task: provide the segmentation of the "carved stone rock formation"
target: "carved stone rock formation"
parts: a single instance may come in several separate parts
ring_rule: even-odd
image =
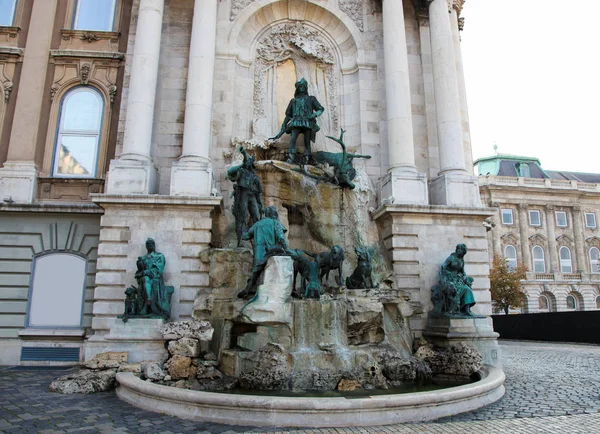
[[[112,390],[115,386],[115,380],[117,369],[110,369],[98,371],[83,369],[75,373],[66,375],[59,378],[52,382],[49,387],[50,391],[66,394],[72,394],[76,393],[89,394],[102,391]]]
[[[209,322],[203,321],[188,320],[188,321],[173,322],[164,325],[161,330],[164,339],[169,340],[177,340],[185,337],[197,339],[201,341],[210,341],[214,330]]]

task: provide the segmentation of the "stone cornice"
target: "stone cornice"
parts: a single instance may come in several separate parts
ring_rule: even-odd
[[[81,50],[71,50],[68,49],[64,50],[50,50],[50,54],[52,58],[63,57],[89,58],[110,59],[121,60],[125,57],[124,53],[116,52],[97,51]]]
[[[0,46],[0,55],[4,55],[17,56],[19,57],[23,55],[23,49],[15,47],[7,46]]]

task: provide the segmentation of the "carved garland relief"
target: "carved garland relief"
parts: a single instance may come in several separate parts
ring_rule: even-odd
[[[322,130],[334,133],[339,129],[338,88],[337,68],[335,66],[335,59],[332,49],[323,39],[318,31],[299,22],[276,25],[267,32],[258,43],[254,68],[253,117],[255,121],[263,119],[270,130],[275,131],[279,128],[275,114],[268,112],[275,101],[270,101],[271,96],[277,91],[268,87],[273,85],[273,81],[265,78],[274,76],[273,71],[279,66],[290,60],[294,63],[297,73],[297,80],[304,76],[309,83],[309,92],[317,97],[326,106],[326,113],[319,119]],[[278,107],[277,112],[285,110],[285,107]],[[293,95],[287,95],[288,100]]]

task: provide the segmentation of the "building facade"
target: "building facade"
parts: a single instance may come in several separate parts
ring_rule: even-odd
[[[279,129],[295,81],[305,76],[311,93],[326,107],[314,150],[339,151],[324,135],[338,136],[343,127],[348,150],[373,157],[356,163],[367,190],[374,193],[361,210],[376,228],[373,238],[385,252],[394,286],[405,293],[412,309],[407,314],[416,337],[425,332],[431,306],[430,289],[437,281],[439,266],[459,242],[468,244],[467,272],[474,277],[475,313],[490,315],[488,239],[482,222],[494,212],[482,204],[473,170],[460,38],[462,0],[14,0],[2,2],[0,33],[0,65],[4,98],[0,100],[0,197],[0,364],[83,359],[109,349],[135,349],[147,337],[127,338],[118,332],[125,288],[135,282],[135,261],[144,251],[144,241],[151,236],[166,258],[165,281],[174,286],[172,320],[191,318],[200,296],[211,292],[210,263],[202,253],[212,248],[234,248],[231,186],[225,171],[234,162],[237,144],[243,143],[259,152]],[[298,237],[290,239],[290,246],[312,236],[314,249],[332,248],[312,233],[305,204],[281,199],[266,184],[265,205],[276,205],[283,222]],[[485,340],[482,349],[486,363],[496,363],[495,335],[489,318],[479,319],[475,334]],[[137,356],[148,359],[154,347],[150,343]]]
[[[488,233],[490,249],[494,256],[504,257],[510,265],[525,264],[528,270],[527,280],[522,283],[528,299],[522,311],[528,313],[600,309],[600,231],[598,219],[600,215],[600,174],[589,174],[543,170],[538,159],[507,155],[497,155],[477,160],[475,166],[479,174],[480,189],[483,202],[498,209],[492,220],[495,226]]]

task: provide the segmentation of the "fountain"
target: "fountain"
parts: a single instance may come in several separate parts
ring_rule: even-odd
[[[424,312],[409,290],[399,285],[380,239],[381,230],[370,207],[375,201],[373,189],[363,167],[354,168],[343,141],[343,129],[339,138],[329,137],[341,145],[342,153],[323,153],[313,159],[310,153],[310,137],[315,133],[315,123],[306,126],[293,120],[299,110],[291,101],[282,130],[274,139],[290,131],[293,137],[287,162],[269,158],[257,161],[257,151],[233,143],[243,161],[236,160],[236,151],[226,176],[235,183],[233,213],[236,225],[230,224],[222,247],[209,249],[200,256],[208,268],[213,290],[198,296],[193,311],[194,322],[210,332],[210,338],[178,333],[163,331],[171,357],[163,366],[164,372],[155,378],[146,365],[139,378],[132,373],[117,373],[118,397],[136,406],[186,418],[223,423],[264,426],[361,426],[429,420],[477,408],[499,399],[504,394],[504,376],[497,360],[495,337],[485,317],[471,313],[470,308],[475,304],[471,288],[475,280],[464,272],[465,247],[461,243],[443,265],[439,284],[434,286],[432,299],[434,304],[424,335],[430,342],[415,338],[410,324]],[[295,142],[300,132],[305,134],[304,159],[297,156]],[[398,388],[422,384],[423,391],[398,394]],[[452,386],[433,391],[428,384],[437,379]],[[316,101],[309,112],[320,116],[324,109]],[[343,395],[360,388],[360,395]],[[241,387],[246,390],[231,393],[233,387]],[[306,91],[306,83],[299,82],[298,87]],[[320,397],[304,396],[308,391]]]

